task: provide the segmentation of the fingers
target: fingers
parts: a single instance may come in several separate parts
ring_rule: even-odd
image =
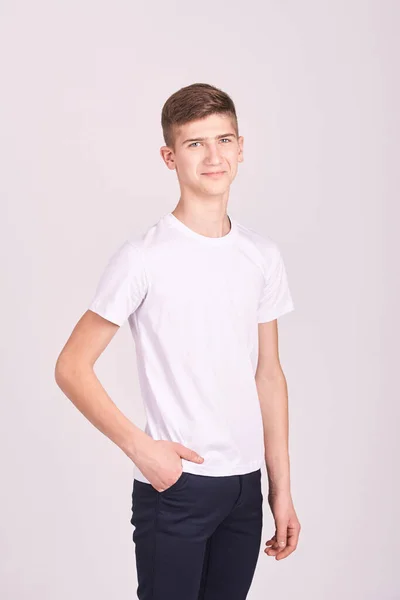
[[[279,550],[278,543],[277,545],[276,535],[274,535],[271,539],[266,542],[266,549],[263,551],[270,556],[275,556]]]
[[[289,555],[295,550],[297,546],[297,542],[293,541],[295,540],[288,539],[286,547],[276,555],[276,560],[280,560],[287,557]]]
[[[202,457],[192,449],[188,448],[182,444],[178,443],[175,443],[175,445],[180,454],[181,457],[192,462],[201,463],[204,461],[204,458]]]
[[[300,524],[298,527],[288,528],[285,537],[285,532],[282,534],[277,531],[273,537],[266,542],[266,547],[264,551],[267,555],[274,556],[276,560],[280,560],[288,556],[297,548],[300,529]]]
[[[267,546],[271,546],[267,553],[274,556],[280,551],[286,548],[287,542],[287,520],[281,520],[277,522],[277,528],[275,534],[271,539],[266,542]]]
[[[283,550],[286,547],[287,543],[287,521],[285,520],[278,520],[277,523],[276,538],[277,542],[277,546],[279,550]]]

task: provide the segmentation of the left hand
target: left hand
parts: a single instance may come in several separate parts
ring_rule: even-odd
[[[270,492],[268,496],[268,500],[275,522],[276,529],[273,537],[265,543],[267,547],[264,551],[268,556],[275,556],[275,560],[279,560],[285,558],[293,552],[297,548],[301,526],[295,511],[290,493],[284,492]]]

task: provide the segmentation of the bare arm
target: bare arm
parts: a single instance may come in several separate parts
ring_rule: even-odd
[[[265,457],[269,483],[270,493],[290,492],[290,470],[288,446],[288,394],[286,380],[279,361],[277,320],[258,324],[259,338],[259,358],[255,377],[262,413],[264,433]]]
[[[55,369],[55,378],[59,387],[78,409],[94,426],[111,440],[137,465],[142,473],[158,491],[162,491],[174,483],[182,471],[182,458],[196,462],[203,462],[204,459],[195,452],[179,443],[163,440],[155,440],[131,422],[117,407],[101,384],[94,371],[94,364],[118,330],[119,326],[88,309],[77,323],[58,358]]]
[[[291,554],[297,547],[301,527],[292,500],[290,486],[290,468],[288,446],[288,394],[286,380],[280,364],[278,349],[278,340],[277,319],[259,324],[259,359],[255,376],[263,418],[265,451],[265,457],[269,483],[268,499],[275,522],[275,533],[266,543],[265,553],[280,560]]]
[[[94,364],[120,327],[88,309],[77,323],[59,356],[55,368],[55,378],[58,385],[64,393],[91,423],[117,445],[133,462],[139,448],[149,440],[149,436],[136,426],[122,413],[111,399],[101,384],[94,371]]]

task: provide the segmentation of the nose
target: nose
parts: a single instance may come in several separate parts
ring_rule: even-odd
[[[210,166],[217,166],[221,165],[221,158],[219,152],[219,148],[218,146],[213,144],[208,144],[205,159],[206,164]]]

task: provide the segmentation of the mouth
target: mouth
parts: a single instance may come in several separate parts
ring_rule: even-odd
[[[217,172],[213,172],[203,173],[201,174],[212,178],[217,178],[222,176],[225,172],[224,171],[221,171]]]

